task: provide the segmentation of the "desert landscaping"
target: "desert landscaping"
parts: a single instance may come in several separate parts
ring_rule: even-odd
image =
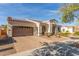
[[[24,36],[22,37],[12,37],[15,39],[13,39],[15,42],[5,45],[1,45],[0,47],[3,48],[7,48],[5,47],[9,48],[7,47],[14,47],[12,49],[8,49],[1,52],[0,55],[7,55],[19,53],[25,51],[29,51],[33,49],[35,49],[41,47],[44,43],[48,43],[62,41],[67,40],[67,38],[66,37],[60,38],[58,38],[54,36],[50,37],[51,38],[44,36],[40,37],[34,36]],[[6,52],[6,53],[5,54],[5,52]]]

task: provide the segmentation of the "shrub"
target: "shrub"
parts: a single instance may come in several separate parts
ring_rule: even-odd
[[[61,36],[65,36],[65,37],[69,36],[70,33],[66,32],[67,33],[60,33]]]
[[[46,36],[49,37],[51,36],[51,33],[46,33]]]
[[[79,35],[79,32],[74,32],[74,35]]]

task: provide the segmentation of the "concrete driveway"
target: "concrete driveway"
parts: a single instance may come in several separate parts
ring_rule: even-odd
[[[23,37],[14,37],[14,39],[16,42],[14,44],[14,48],[15,48],[17,52],[26,51],[24,50],[29,50],[40,47],[42,44],[40,43],[47,42],[52,42],[52,40],[49,40],[46,38],[34,36],[23,36],[25,37],[21,36]]]
[[[55,42],[63,40],[62,39],[54,37],[48,38],[49,37],[40,36],[42,37],[32,36],[23,36],[21,37],[14,37],[14,40],[17,42],[14,43],[14,47],[16,50],[16,52],[20,52],[30,50],[36,48],[41,47],[42,43],[45,42],[50,43],[51,42]]]

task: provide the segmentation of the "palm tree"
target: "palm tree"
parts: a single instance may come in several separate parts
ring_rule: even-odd
[[[79,21],[79,17],[74,14],[74,12],[79,10],[79,4],[64,4],[64,7],[63,5],[61,9],[60,7],[60,10],[62,14],[62,22],[64,22],[65,23],[74,21],[74,17],[76,17]]]

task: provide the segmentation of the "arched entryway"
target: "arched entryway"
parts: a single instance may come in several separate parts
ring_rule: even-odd
[[[56,30],[56,25],[54,23],[52,26],[52,35],[54,35]]]

